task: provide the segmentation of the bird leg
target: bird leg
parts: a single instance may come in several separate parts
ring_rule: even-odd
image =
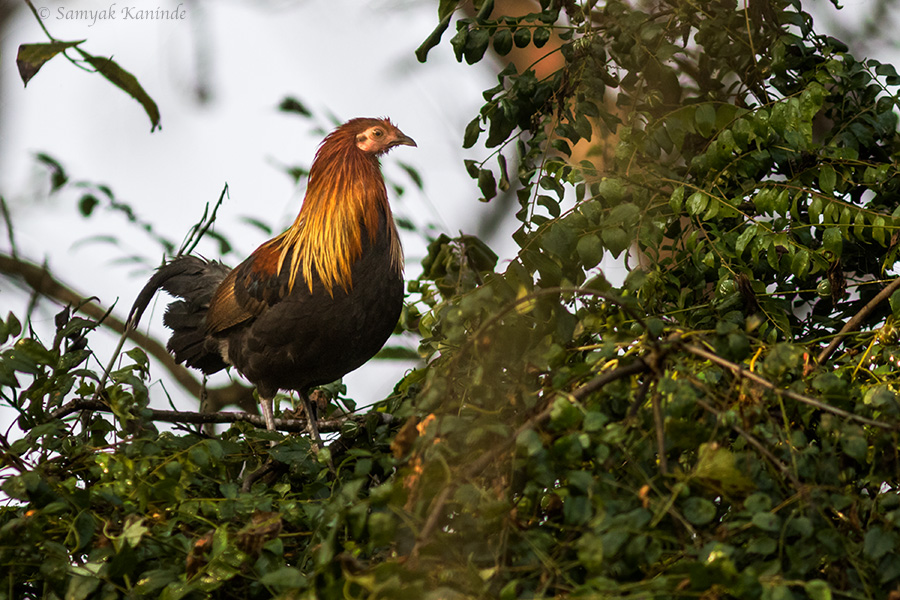
[[[323,447],[322,441],[319,433],[317,419],[317,412],[305,391],[299,392],[307,419],[307,429],[311,438],[314,451],[318,452],[319,449]]]
[[[276,430],[275,426],[273,410],[273,397],[264,397],[260,395],[261,410],[265,421],[267,430],[272,431]]]

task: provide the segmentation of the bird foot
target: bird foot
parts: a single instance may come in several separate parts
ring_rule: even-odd
[[[311,439],[311,449],[318,455],[322,449],[326,450],[323,443],[319,432],[318,425],[317,411],[306,393],[300,394],[307,419],[307,430]],[[336,472],[330,453],[328,451],[326,458],[330,470],[334,473]]]

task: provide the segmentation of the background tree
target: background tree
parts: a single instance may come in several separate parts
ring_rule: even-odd
[[[74,421],[68,410],[90,407],[100,376],[84,367],[83,335],[97,323],[63,314],[52,344],[24,333],[13,315],[4,321],[0,393],[20,410],[27,437],[4,447],[5,492],[15,500],[0,513],[0,550],[7,597],[388,597],[892,598],[900,595],[897,357],[898,280],[891,276],[898,250],[897,74],[891,65],[857,60],[840,41],[818,34],[798,2],[606,4],[545,1],[535,14],[508,16],[487,1],[464,14],[450,1],[440,3],[439,25],[418,50],[421,61],[454,24],[451,44],[461,62],[478,63],[490,46],[501,56],[515,47],[544,47],[563,58],[562,67],[538,77],[532,69],[507,68],[464,133],[463,145],[484,147],[484,161],[466,164],[484,200],[513,189],[519,202],[516,258],[501,266],[486,244],[468,235],[433,240],[400,325],[421,335],[420,353],[426,360],[365,416],[333,422],[336,477],[310,455],[307,438],[275,436],[240,422],[221,435],[158,433],[147,405],[146,360],[134,349],[99,393],[115,420],[95,410]],[[622,286],[612,286],[596,266],[605,253],[628,257],[632,270]],[[595,158],[589,147],[616,135],[613,160]]]

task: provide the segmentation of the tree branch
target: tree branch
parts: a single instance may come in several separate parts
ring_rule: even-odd
[[[730,370],[735,375],[749,380],[775,393],[833,414],[868,425],[888,430],[899,430],[900,426],[867,418],[827,404],[813,398],[780,388],[762,377],[738,365],[702,348],[688,344],[681,345],[687,351]]]
[[[266,425],[262,416],[243,412],[228,412],[206,413],[169,410],[147,409],[150,420],[158,422],[197,424],[209,424],[247,422],[264,429]],[[67,403],[49,414],[51,419],[60,419],[79,411],[113,412],[110,406],[103,401],[88,399],[77,399]],[[352,415],[330,419],[322,419],[317,421],[320,431],[327,432],[338,432],[346,421],[365,422],[373,414],[378,415],[385,424],[393,421],[393,416],[387,413],[374,412],[360,415]],[[295,419],[275,418],[276,429],[289,432],[306,432],[307,418]]]
[[[816,360],[819,365],[826,361],[837,348],[846,335],[858,329],[873,310],[882,302],[893,294],[900,286],[900,277],[893,281],[873,298],[856,314],[848,321],[819,355]]]

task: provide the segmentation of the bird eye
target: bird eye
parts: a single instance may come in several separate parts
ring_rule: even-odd
[[[375,138],[379,138],[383,136],[384,135],[384,131],[377,128],[373,130],[373,135]]]

